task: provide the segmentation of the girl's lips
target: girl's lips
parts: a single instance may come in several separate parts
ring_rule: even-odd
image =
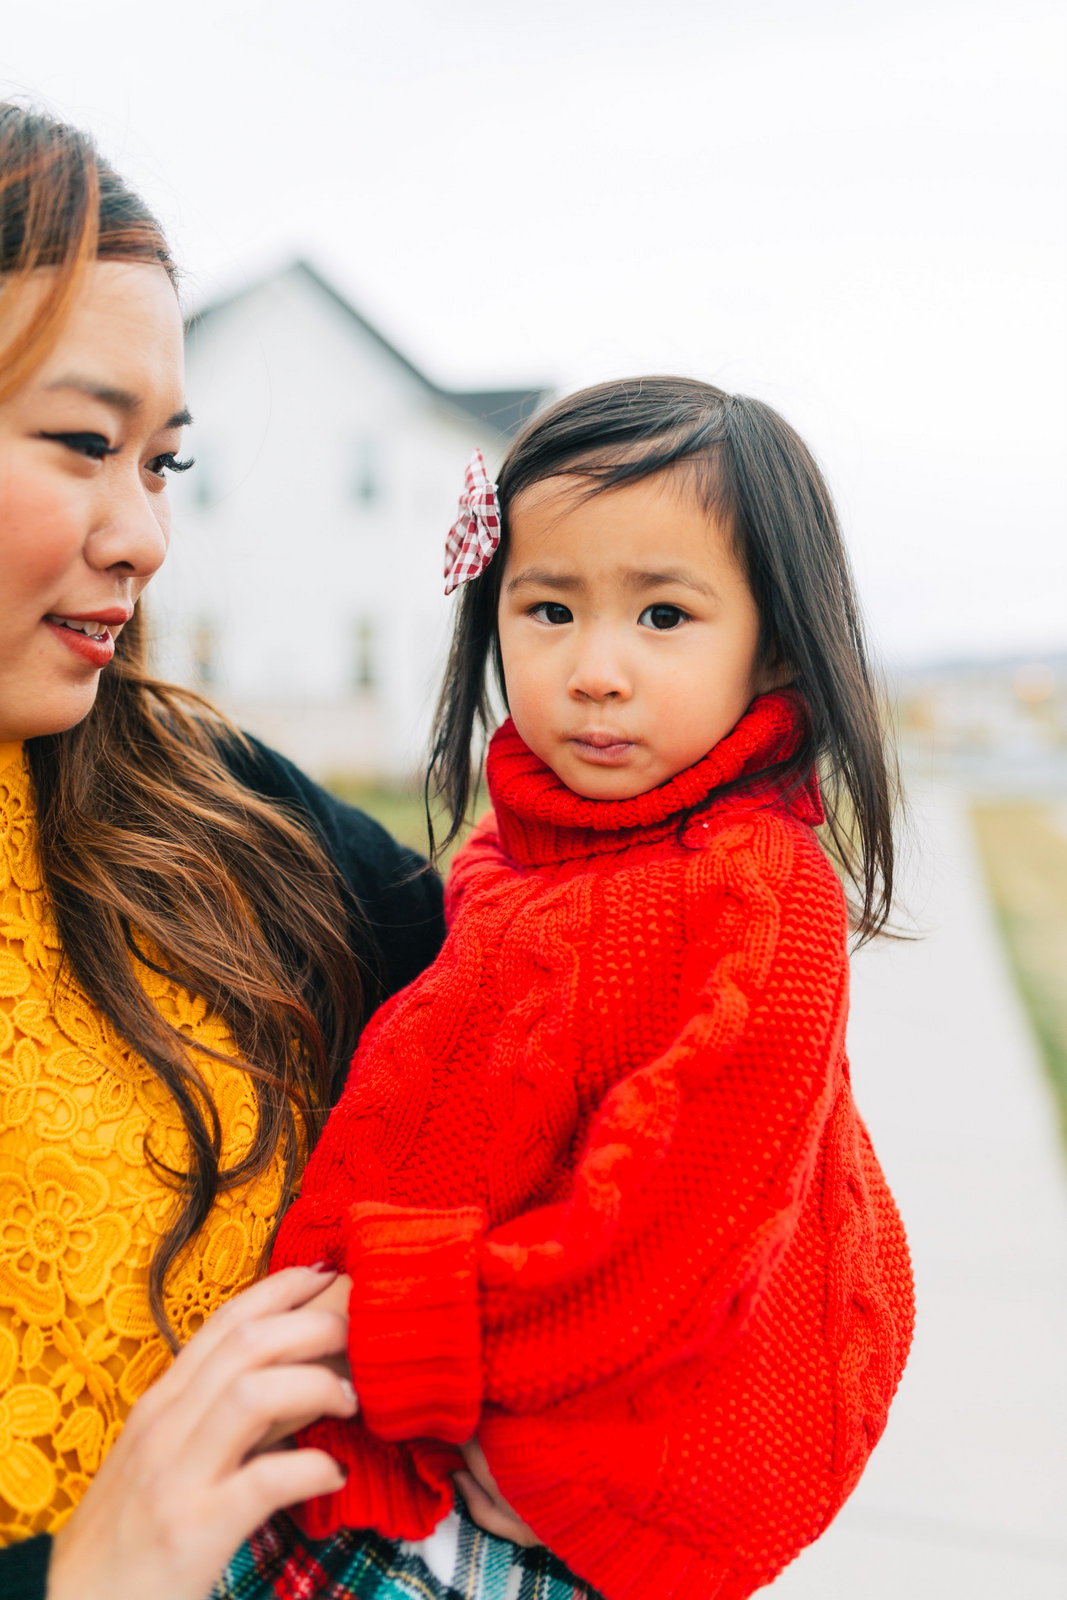
[[[54,620],[50,616],[44,618],[45,624],[55,636],[77,655],[98,669],[105,667],[113,658],[115,649],[114,637],[110,628],[106,627],[101,635],[92,635],[64,626],[62,622]]]
[[[624,763],[634,748],[633,741],[610,740],[610,736],[591,735],[585,738],[575,737],[570,741],[582,759],[593,764],[610,766]]]

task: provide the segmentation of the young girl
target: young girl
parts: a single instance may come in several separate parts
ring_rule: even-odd
[[[819,824],[855,892],[854,927],[867,939],[886,922],[892,886],[891,806],[882,739],[846,557],[824,481],[803,443],[769,407],[691,380],[650,378],[589,388],[536,418],[506,456],[498,492],[473,480],[450,546],[449,588],[464,583],[431,768],[458,830],[471,794],[471,736],[487,719],[490,672],[511,714],[489,744],[487,775],[493,809],[456,857],[448,888],[450,933],[436,964],[378,1011],[276,1242],[274,1266],[325,1261],[351,1275],[349,1350],[360,1418],[318,1422],[303,1435],[344,1463],[345,1487],[303,1508],[305,1530],[320,1537],[344,1525],[417,1540],[450,1511],[459,1446],[476,1436],[503,1495],[554,1554],[610,1600],[740,1600],[765,1584],[830,1522],[863,1471],[903,1369],[912,1327],[912,1285],[903,1229],[852,1098],[844,1046],[848,986],[846,897],[815,831]]]

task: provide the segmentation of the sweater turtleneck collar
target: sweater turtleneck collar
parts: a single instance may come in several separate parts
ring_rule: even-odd
[[[541,865],[611,851],[668,836],[688,811],[708,812],[715,806],[717,790],[751,774],[755,781],[747,790],[723,798],[741,807],[779,805],[810,826],[824,820],[814,772],[799,789],[790,791],[780,779],[758,779],[757,774],[791,756],[803,736],[808,713],[798,692],[784,689],[760,696],[726,737],[703,758],[653,790],[622,800],[589,799],[575,794],[525,745],[510,718],[496,731],[489,745],[487,779],[503,846],[512,859],[523,865]]]

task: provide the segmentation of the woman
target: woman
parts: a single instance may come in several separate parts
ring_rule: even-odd
[[[0,1592],[36,1600],[201,1600],[231,1550],[279,1506],[337,1487],[340,1469],[322,1452],[267,1449],[303,1419],[355,1410],[351,1385],[322,1363],[344,1348],[344,1319],[313,1304],[331,1276],[303,1268],[254,1283],[367,1008],[408,981],[434,955],[442,935],[439,881],[365,816],[332,800],[285,761],[234,731],[201,700],[146,676],[140,595],[167,553],[167,472],[183,469],[182,327],[172,262],[157,223],[78,132],[12,105],[0,106],[0,579],[6,611],[0,670]]]

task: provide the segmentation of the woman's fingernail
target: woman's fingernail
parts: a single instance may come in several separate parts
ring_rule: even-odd
[[[346,1378],[341,1377],[339,1380],[342,1391],[350,1404],[356,1403],[356,1396],[353,1384]]]
[[[330,1263],[324,1260],[320,1260],[310,1265],[307,1270],[318,1273],[334,1273],[336,1270]]]

